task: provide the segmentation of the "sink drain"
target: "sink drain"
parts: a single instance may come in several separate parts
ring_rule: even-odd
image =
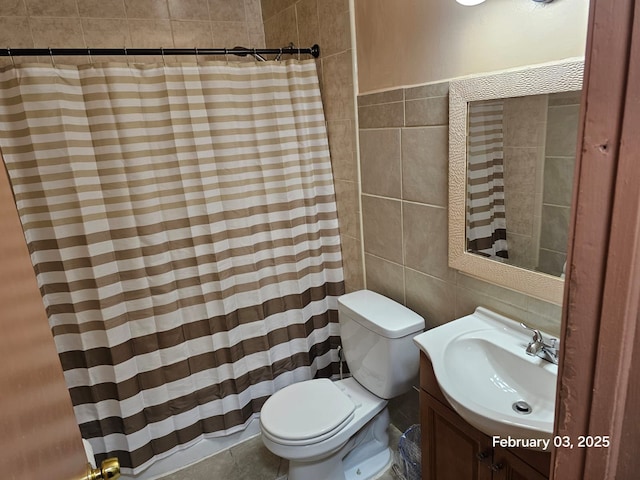
[[[532,412],[532,408],[527,402],[523,401],[518,401],[514,403],[513,402],[512,408],[515,412],[522,415],[526,415],[531,413]]]

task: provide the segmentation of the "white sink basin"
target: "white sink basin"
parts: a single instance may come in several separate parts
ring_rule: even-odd
[[[422,333],[414,338],[415,342],[431,361],[436,378],[443,393],[454,409],[469,423],[487,435],[526,440],[549,440],[553,431],[557,371],[557,366],[536,356],[528,356],[524,351],[532,337],[531,333],[521,327],[519,323],[478,306],[473,314]],[[531,409],[530,413],[515,412],[514,407],[515,402],[526,402]],[[529,442],[524,442],[523,446],[535,446]]]

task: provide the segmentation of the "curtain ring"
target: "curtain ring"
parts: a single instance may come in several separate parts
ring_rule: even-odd
[[[283,48],[281,48],[283,47],[279,48],[279,52],[276,57],[275,60],[276,61],[280,61],[281,58],[283,54]]]
[[[265,57],[261,54],[258,53],[256,48],[254,48],[252,49],[253,53],[253,56],[256,62],[257,61],[264,62],[266,61]]]
[[[227,65],[229,64],[228,51],[228,49],[226,48],[224,48],[224,52],[225,58]]]
[[[93,61],[90,49],[89,48],[87,49],[89,60],[90,65],[93,66]]]
[[[198,49],[199,48],[195,47],[194,47],[195,50],[196,64],[198,67],[199,65]]]
[[[130,68],[130,66],[128,54],[126,46],[126,44],[123,48],[125,58],[128,68]]]
[[[16,66],[15,64],[14,57],[11,53],[11,51],[10,47],[7,47],[7,51],[12,63],[13,68],[14,67]]]
[[[162,47],[160,47],[162,58],[163,66],[167,67],[166,66],[166,64],[164,52],[164,48]]]
[[[52,64],[53,68],[57,68],[55,62],[54,57],[53,55],[52,50],[49,46],[48,50],[49,50],[50,57]]]

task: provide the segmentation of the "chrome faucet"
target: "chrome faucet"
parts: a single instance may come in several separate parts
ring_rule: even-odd
[[[522,327],[533,332],[533,337],[531,343],[530,341],[525,350],[526,353],[531,356],[537,356],[541,358],[557,365],[558,364],[559,348],[559,340],[555,338],[545,339],[539,330],[530,328],[525,323],[519,323]]]

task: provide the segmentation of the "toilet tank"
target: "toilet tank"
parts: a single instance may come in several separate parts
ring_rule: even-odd
[[[386,399],[390,399],[408,391],[416,381],[419,368],[419,351],[412,338],[424,330],[424,319],[413,311],[386,297],[368,290],[361,290],[341,296],[338,300],[339,324],[344,357],[352,375],[360,384],[379,397]]]

